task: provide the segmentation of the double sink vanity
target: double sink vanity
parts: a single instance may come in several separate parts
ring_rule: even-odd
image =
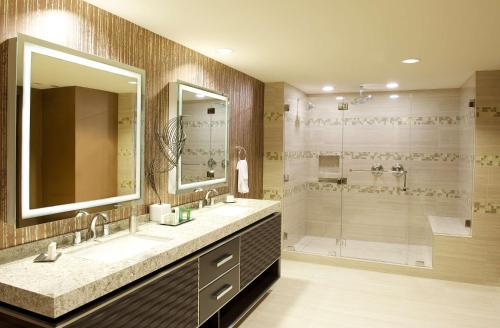
[[[63,249],[61,258],[51,263],[33,263],[34,256],[0,265],[0,294],[2,305],[0,312],[1,327],[229,327],[236,323],[254,303],[259,300],[279,277],[280,270],[281,219],[279,202],[263,200],[237,199],[236,204],[220,204],[193,211],[194,221],[175,227],[165,226],[151,222],[141,225],[135,234],[123,231]]]
[[[0,264],[0,327],[230,327],[237,323],[254,304],[265,294],[280,275],[281,233],[280,203],[275,201],[242,199],[230,204],[213,204],[213,194],[230,192],[229,169],[234,170],[229,155],[230,105],[227,95],[180,81],[169,81],[168,118],[149,123],[150,129],[145,128],[146,73],[143,69],[81,52],[25,35],[20,34],[8,42],[8,139],[7,220],[14,227],[34,231],[45,230],[50,224],[58,227],[57,232],[28,240],[34,244],[20,250],[10,249],[7,263]],[[59,249],[62,254],[58,258],[53,242],[47,255],[25,253],[25,249],[41,252],[39,241],[46,237],[63,238],[75,238],[75,245]],[[131,211],[130,229],[109,234],[108,222],[122,225]],[[136,211],[140,205],[142,213],[149,206],[149,220],[137,228]],[[179,198],[189,202],[200,201],[199,209],[193,211],[178,202]],[[91,213],[89,241],[79,242]],[[103,237],[94,238],[101,220],[105,223]],[[177,227],[157,224],[158,214],[162,224],[177,223]],[[34,258],[55,262],[35,263]],[[175,214],[171,213],[171,205],[177,206]],[[145,148],[150,150],[146,163]],[[151,112],[164,109],[150,107]],[[204,200],[201,192],[207,190]]]

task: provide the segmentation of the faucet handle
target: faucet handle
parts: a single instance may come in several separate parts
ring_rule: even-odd
[[[75,218],[80,218],[84,216],[90,215],[89,212],[88,212],[84,210],[78,210],[76,213]]]
[[[203,198],[199,200],[198,203],[198,208],[201,209],[203,208]],[[203,188],[198,188],[193,191],[196,193],[196,194],[204,191]]]

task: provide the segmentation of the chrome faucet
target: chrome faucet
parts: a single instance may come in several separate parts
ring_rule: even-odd
[[[208,191],[207,192],[205,198],[205,199],[207,206],[211,206],[215,204],[215,200],[212,195],[212,193],[215,193],[215,195],[218,195],[218,191],[216,189],[212,189]]]
[[[198,208],[201,209],[203,208],[204,204],[204,200],[202,199],[201,198],[198,202]],[[199,193],[204,191],[203,188],[198,188],[194,190],[195,193]]]
[[[102,213],[97,213],[92,219],[90,224],[89,227],[88,231],[89,237],[91,233],[91,235],[93,240],[96,240],[97,238],[96,225],[99,218],[102,218],[104,223],[103,228],[103,236],[108,236],[109,234],[109,226],[108,221],[109,223],[108,217],[106,214]]]

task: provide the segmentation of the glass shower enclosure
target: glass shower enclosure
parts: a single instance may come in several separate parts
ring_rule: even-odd
[[[346,103],[356,95],[340,100],[333,96],[313,96],[289,100],[291,110],[284,114],[284,171],[285,175],[283,209],[286,250],[317,255],[342,257],[428,267],[432,267],[432,230],[429,220],[435,218],[463,220],[464,226],[471,217],[472,158],[470,121],[474,119],[461,100],[459,89],[400,92],[397,98],[386,93],[373,93],[372,99],[362,104],[347,104],[348,110],[339,110],[339,104]]]

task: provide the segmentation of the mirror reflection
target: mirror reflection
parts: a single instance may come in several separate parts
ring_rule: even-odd
[[[136,116],[138,80],[127,76],[34,52],[31,55],[31,81],[29,139],[29,209],[43,208],[58,205],[83,202],[132,194],[136,191]],[[20,95],[18,105],[23,103]]]
[[[180,163],[181,169],[181,185],[212,180],[223,179],[226,177],[226,171],[227,157],[226,150],[227,146],[226,142],[227,134],[227,115],[226,100],[212,97],[206,93],[199,92],[181,89],[182,113],[184,130],[187,136]]]

